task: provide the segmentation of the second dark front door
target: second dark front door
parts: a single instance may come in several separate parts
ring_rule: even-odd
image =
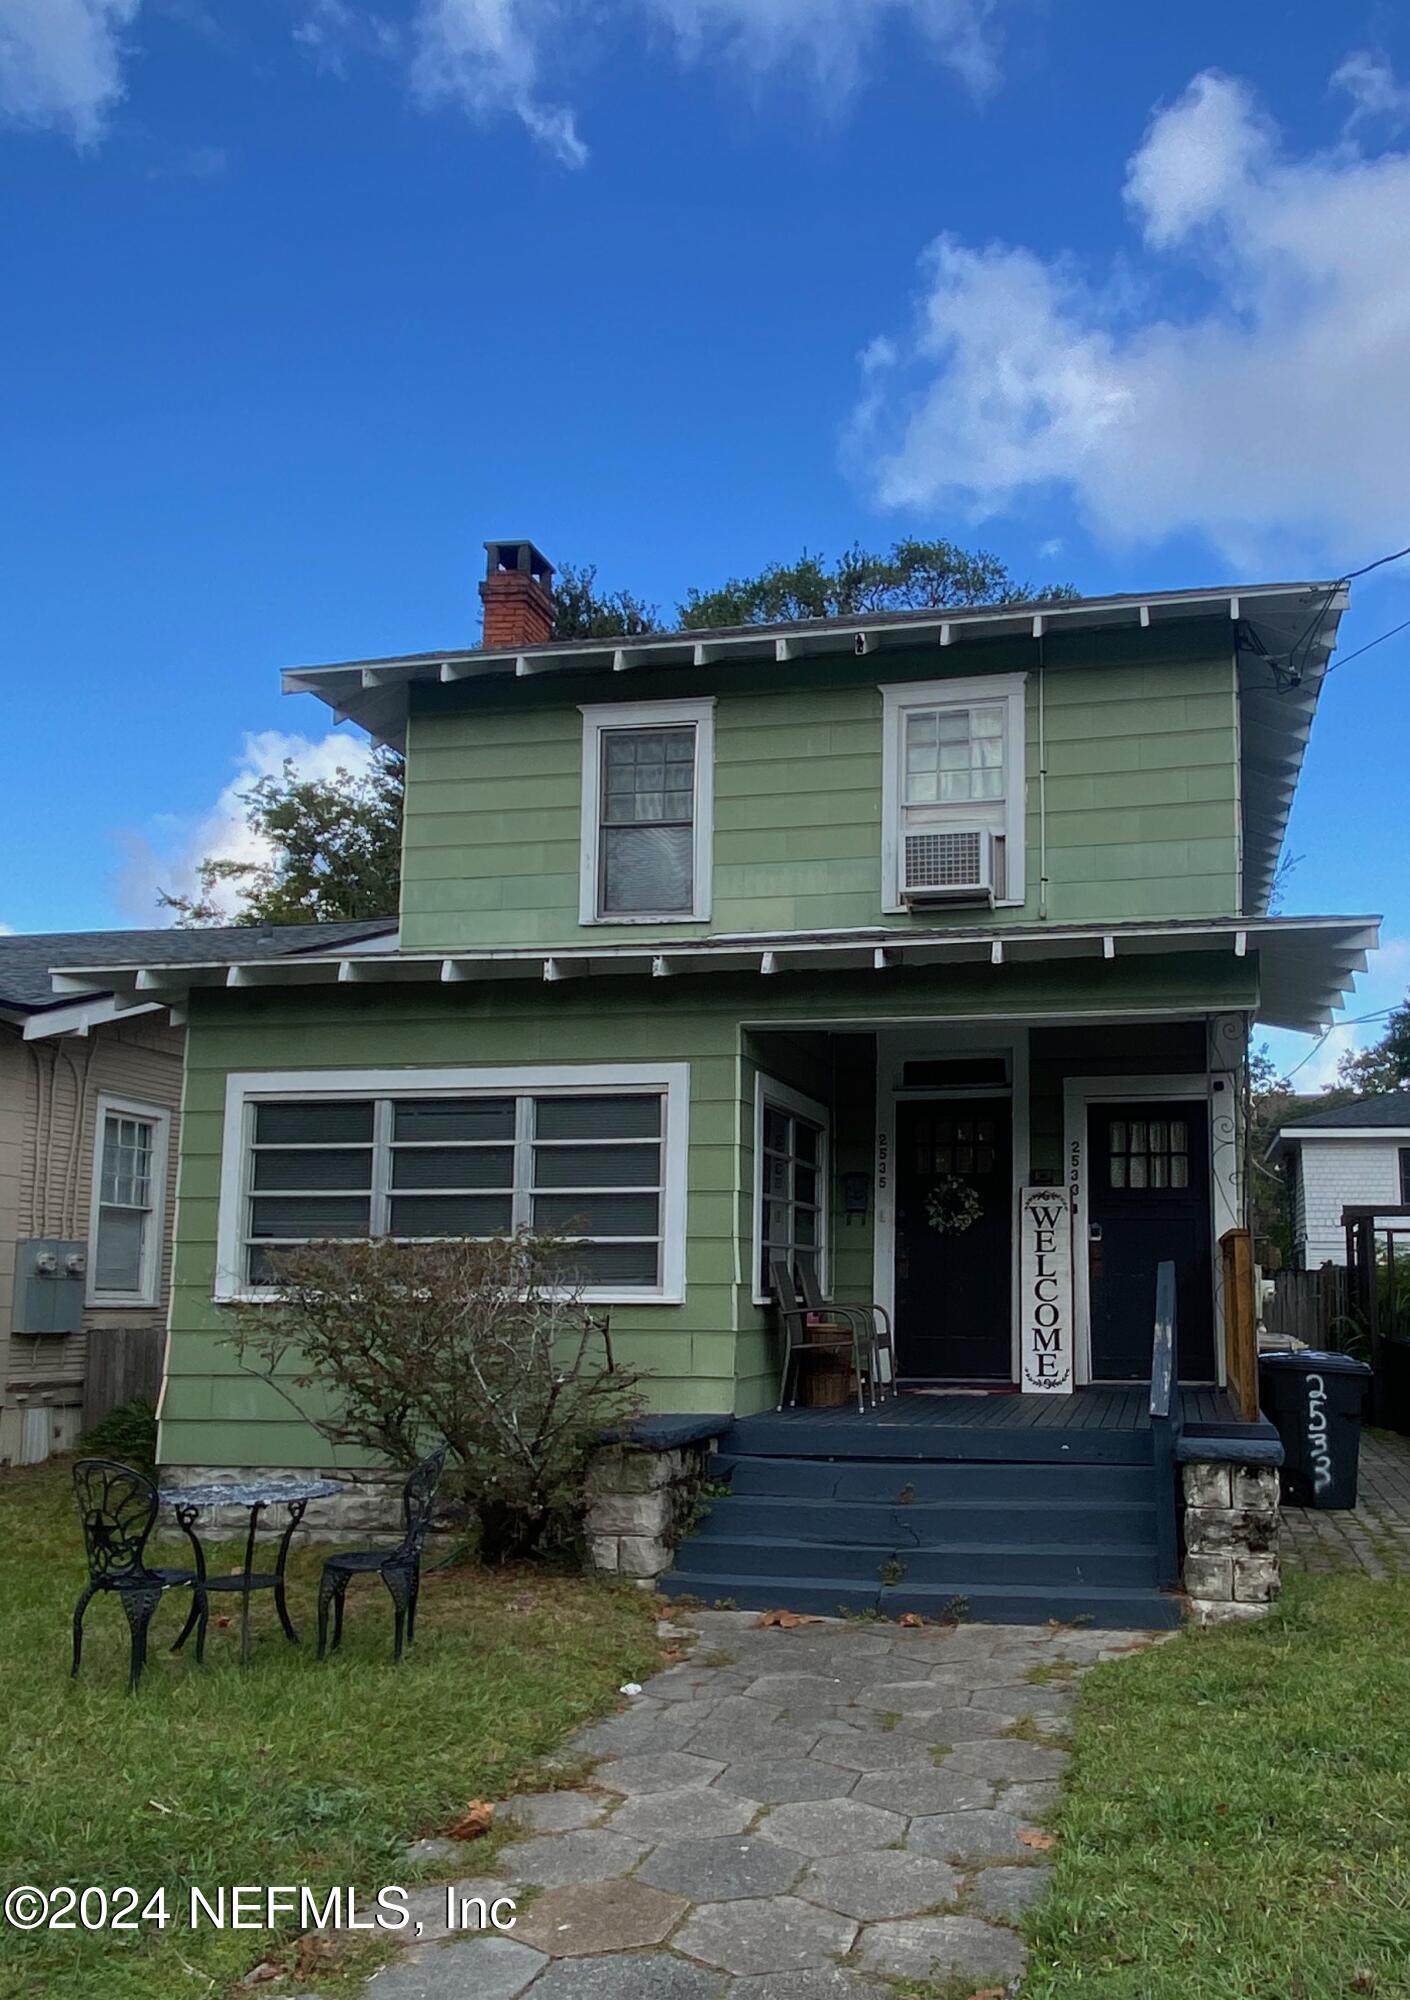
[[[1088,1212],[1092,1378],[1150,1380],[1156,1273],[1162,1260],[1176,1265],[1178,1362],[1181,1379],[1199,1381],[1214,1377],[1211,1241],[1207,1115],[1203,1103],[1173,1101],[1094,1106],[1089,1115],[1090,1162]]]
[[[1013,1204],[1011,1160],[1011,1104],[1004,1100],[902,1101],[897,1108],[896,1225],[896,1333],[898,1370],[903,1377],[978,1381],[1011,1379],[1011,1212]]]

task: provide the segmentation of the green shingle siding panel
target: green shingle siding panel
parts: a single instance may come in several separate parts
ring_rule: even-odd
[[[410,730],[403,937],[408,948],[568,945],[585,937],[578,920],[581,702],[716,693],[714,894],[711,925],[591,926],[598,940],[676,943],[713,931],[823,929],[910,922],[881,910],[881,700],[875,681],[970,675],[977,670],[1028,670],[1028,900],[1024,910],[994,912],[995,925],[1034,918],[1037,905],[1037,687],[1032,646],[1005,641],[979,647],[925,648],[875,661],[821,658],[791,668],[662,673],[545,686],[532,678],[509,689],[464,686],[418,693]],[[1198,654],[1209,638],[1163,631],[1050,642],[1046,694],[1050,915],[1061,921],[1238,912],[1236,684],[1231,653]],[[919,923],[972,923],[974,911],[927,912]],[[1133,900],[1125,885],[1139,874],[1145,892]]]

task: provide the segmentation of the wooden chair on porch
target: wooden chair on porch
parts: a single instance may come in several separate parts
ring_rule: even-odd
[[[871,1349],[873,1401],[895,1395],[896,1368],[891,1318],[885,1308],[874,1302],[842,1302],[825,1295],[821,1285],[815,1255],[800,1254],[796,1258],[797,1283],[804,1302],[810,1314],[847,1319],[860,1325]]]
[[[858,1318],[840,1316],[832,1325],[820,1324],[798,1293],[789,1260],[783,1256],[769,1259],[770,1288],[774,1297],[784,1348],[778,1409],[797,1404],[798,1379],[805,1358],[848,1356],[856,1385],[858,1414],[865,1414],[865,1391],[869,1388],[875,1401],[874,1352]]]

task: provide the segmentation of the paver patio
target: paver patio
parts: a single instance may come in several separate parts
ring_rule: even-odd
[[[1394,1574],[1410,1574],[1410,1439],[1389,1431],[1367,1430],[1362,1433],[1358,1503],[1353,1511],[1326,1511],[1284,1506],[1282,1514],[1281,1549],[1284,1570],[1322,1573],[1355,1567],[1380,1580]]]
[[[658,1675],[612,1719],[581,1731],[565,1751],[599,1760],[578,1788],[508,1801],[501,1814],[521,1835],[498,1853],[494,1879],[464,1885],[483,1897],[533,1891],[511,1938],[427,1931],[365,1989],[374,2000],[676,2000],[888,2000],[895,1980],[967,1978],[977,1987],[1015,1982],[1026,1956],[1014,1925],[1043,1891],[1047,1862],[1037,1828],[1056,1803],[1064,1719],[1083,1668],[1149,1642],[1147,1635],[1042,1627],[918,1627],[832,1620],[761,1629],[756,1612],[680,1612],[663,1632],[696,1642],[692,1656]]]

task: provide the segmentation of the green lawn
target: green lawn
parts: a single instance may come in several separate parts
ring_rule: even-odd
[[[1053,1892],[1029,1925],[1035,1953],[1023,2000],[1341,2000],[1341,1995],[1410,1996],[1410,1580],[1382,1584],[1349,1575],[1292,1581],[1280,1608],[1265,1624],[1183,1635],[1173,1643],[1093,1672],[1085,1679],[1076,1712],[1072,1780],[1064,1805]]]
[[[471,1799],[505,1797],[581,1721],[612,1707],[621,1682],[650,1673],[659,1657],[651,1599],[634,1588],[553,1573],[452,1571],[424,1579],[416,1645],[400,1670],[390,1664],[390,1601],[376,1580],[351,1592],[343,1651],[320,1668],[312,1657],[318,1550],[291,1560],[291,1610],[306,1642],[296,1651],[281,1639],[268,1596],[254,1600],[261,1641],[248,1670],[237,1666],[235,1621],[218,1630],[214,1604],[205,1667],[169,1651],[189,1601],[182,1591],[169,1596],[152,1627],[147,1671],[136,1697],[126,1695],[127,1626],[117,1603],[99,1597],[88,1610],[82,1678],[68,1679],[69,1621],[84,1575],[67,1465],[0,1473],[0,1884],[165,1886],[182,1922],[135,1939],[5,1936],[0,1946],[0,1996],[44,1996],[44,2000],[215,2000],[263,1957],[281,1957],[268,1935],[184,1929],[188,1884],[382,1885],[408,1879],[395,1857],[409,1839],[443,1828]],[[302,1991],[352,1980],[352,1959],[293,1982]]]

